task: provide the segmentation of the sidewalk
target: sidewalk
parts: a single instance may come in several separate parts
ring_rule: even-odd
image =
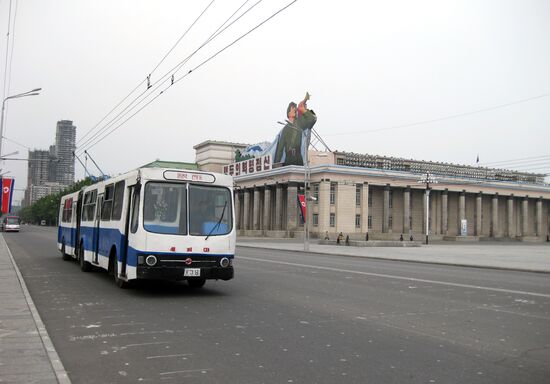
[[[0,383],[71,383],[56,352],[27,289],[20,272],[6,244],[4,237],[0,233]]]
[[[522,271],[550,273],[550,243],[529,244],[503,243],[439,243],[406,248],[396,247],[359,247],[340,245],[319,245],[316,240],[311,240],[309,248],[311,253],[393,260],[474,267]],[[251,247],[299,252],[304,250],[303,242],[293,239],[275,239],[238,237],[236,246],[243,247]]]

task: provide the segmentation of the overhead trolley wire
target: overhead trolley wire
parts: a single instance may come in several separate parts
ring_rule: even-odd
[[[174,84],[174,75],[201,49],[220,35],[264,0],[259,0],[247,9],[234,20],[231,23],[227,24],[250,0],[245,0],[240,7],[215,30],[198,48],[168,71],[155,83],[150,87],[154,87],[151,91],[134,105],[134,103],[150,89],[143,92],[114,117],[102,128],[86,141],[80,145],[79,154],[83,153],[84,147],[89,148],[95,145],[95,140],[102,141],[103,138],[97,139],[111,127],[119,122],[127,115],[134,110],[164,84],[169,80],[169,76],[172,75],[172,80],[170,86]],[[169,87],[160,92],[161,95]],[[112,133],[110,130],[105,137]],[[144,107],[149,104],[148,102]],[[192,69],[189,73],[195,69]],[[137,111],[141,111],[142,108]],[[131,117],[135,115],[134,113]]]
[[[139,109],[122,122],[113,128],[105,135],[87,147],[89,149],[98,144],[145,108],[160,96],[173,85],[179,82],[204,65],[235,44],[251,33],[253,32],[298,1],[299,0],[294,0],[289,3],[252,28],[230,43],[209,57],[180,77],[155,96]]]
[[[239,8],[206,39],[205,42],[183,60],[164,74],[161,78],[136,97],[104,126],[85,141],[78,146],[83,148],[96,139],[138,106],[148,97],[163,84],[167,82],[167,77],[174,74],[194,56],[198,51],[217,37],[250,11],[263,0],[259,0],[228,25],[224,26],[244,7],[249,0],[246,0]],[[153,89],[142,99],[135,105],[133,104],[146,93],[155,85],[158,85]],[[83,153],[83,149],[78,149],[79,154]]]
[[[88,130],[84,136],[77,141],[77,145],[85,138],[107,118],[114,111],[126,100],[150,78],[151,74],[158,68],[192,28],[210,7],[215,0],[212,0],[205,8],[176,42],[170,49],[153,69],[149,74],[146,79],[142,80],[136,87],[108,112],[100,121],[89,130]]]
[[[330,134],[325,134],[325,136],[338,136],[351,135],[364,134],[411,127],[421,125],[457,118],[481,113],[511,106],[517,104],[523,103],[537,99],[544,98],[550,96],[550,93],[546,93],[539,95],[535,96],[510,102],[498,105],[462,113],[455,114],[433,119],[393,126],[368,130],[350,132],[346,132]]]

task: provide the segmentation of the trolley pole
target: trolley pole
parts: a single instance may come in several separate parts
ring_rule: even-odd
[[[418,182],[421,183],[425,183],[426,185],[426,202],[425,233],[425,240],[426,244],[429,244],[429,224],[430,196],[430,183],[435,184],[433,183],[438,183],[428,171],[426,175],[421,178]]]

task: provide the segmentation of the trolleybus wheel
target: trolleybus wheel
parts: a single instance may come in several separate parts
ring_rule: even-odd
[[[188,281],[188,285],[192,288],[201,288],[205,285],[206,279],[189,279]]]
[[[118,267],[118,263],[117,258],[115,253],[113,264],[113,270],[115,283],[119,288],[124,289],[129,288],[129,282],[126,281],[120,278],[119,279]]]
[[[85,260],[84,255],[84,251],[82,243],[79,248],[78,256],[78,260],[80,265],[80,269],[84,272],[89,272],[92,270],[92,266],[90,262],[86,261]]]
[[[67,261],[71,259],[70,254],[69,256],[66,252],[66,249],[64,239],[63,241],[61,251],[62,255],[62,259],[65,261]]]

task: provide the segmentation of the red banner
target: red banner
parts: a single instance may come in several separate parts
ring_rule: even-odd
[[[298,199],[298,204],[300,208],[300,212],[302,221],[302,223],[305,223],[305,220],[307,216],[306,213],[306,206],[305,197],[303,194],[299,194],[297,195]]]
[[[1,178],[2,191],[1,210],[2,214],[6,214],[10,213],[11,209],[12,198],[14,185],[14,179],[10,178]]]

